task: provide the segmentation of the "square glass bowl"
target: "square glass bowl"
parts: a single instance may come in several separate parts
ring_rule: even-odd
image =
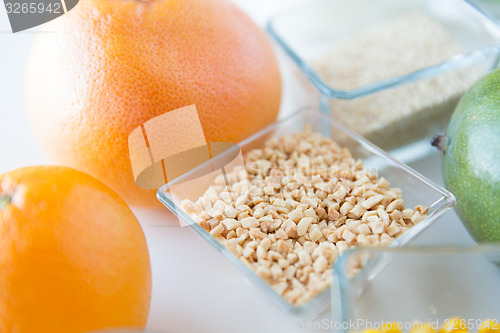
[[[181,202],[185,199],[196,201],[223,171],[227,174],[234,167],[233,163],[250,150],[263,147],[266,140],[300,132],[308,125],[315,131],[334,140],[340,145],[349,149],[354,158],[363,160],[365,169],[377,172],[379,177],[384,177],[389,181],[392,187],[399,187],[403,192],[403,198],[407,207],[414,207],[419,204],[429,206],[427,217],[392,242],[391,246],[400,246],[406,243],[419,234],[455,204],[455,199],[452,194],[396,160],[366,140],[350,131],[317,108],[305,108],[284,119],[274,123],[252,136],[220,154],[203,164],[161,187],[157,193],[158,199],[178,217],[181,225],[188,226],[211,244],[261,290],[277,302],[285,309],[293,313],[308,315],[318,314],[328,307],[329,289],[326,290],[304,305],[296,306],[287,302],[263,280],[220,242],[198,224],[182,207]],[[236,163],[236,167],[241,164]]]
[[[348,127],[385,150],[397,148],[435,134],[445,128],[454,109],[464,92],[482,76],[497,66],[500,49],[500,26],[478,9],[463,0],[311,0],[277,14],[268,23],[267,30],[277,43],[294,62],[319,92],[321,108]]]
[[[467,325],[470,332],[475,333],[480,326],[482,320],[492,319],[499,323],[500,316],[500,244],[468,247],[385,248],[385,249],[358,248],[349,250],[339,258],[333,271],[333,282],[331,286],[332,316],[332,325],[335,332],[346,332],[355,330],[360,332],[372,325],[379,325],[383,322],[399,322],[404,332],[408,332],[413,321],[432,324],[434,328],[443,326],[447,319],[457,316],[464,320],[463,326]],[[357,323],[354,327],[346,328],[346,323],[350,322]],[[360,263],[365,263],[364,269],[359,270]]]

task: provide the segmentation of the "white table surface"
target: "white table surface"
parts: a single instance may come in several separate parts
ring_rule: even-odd
[[[149,247],[153,276],[152,300],[148,328],[160,332],[301,332],[296,319],[285,312],[253,285],[219,253],[190,229],[179,227],[176,220],[170,212],[133,209],[143,228]],[[40,150],[28,125],[23,98],[23,83],[24,69],[29,49],[36,29],[15,34],[11,33],[4,7],[0,5],[0,141],[2,153],[0,159],[0,173],[23,166],[45,164],[50,163]],[[475,244],[454,212],[449,212],[411,244]],[[296,79],[291,73],[289,64],[279,54],[284,84],[284,92],[281,116],[316,101],[301,91]],[[262,26],[273,11],[300,1],[294,0],[234,0],[243,8]],[[442,186],[441,162],[438,153],[431,153],[408,164]]]

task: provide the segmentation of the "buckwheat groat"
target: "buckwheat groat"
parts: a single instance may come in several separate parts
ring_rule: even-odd
[[[384,246],[425,217],[428,208],[420,205],[413,209],[405,208],[401,190],[389,187],[388,181],[364,169],[362,161],[353,159],[350,152],[333,141],[307,128],[301,133],[269,140],[263,149],[252,150],[245,155],[246,170],[236,169],[226,175],[232,181],[229,187],[221,176],[196,202],[183,201],[183,209],[197,219],[202,227],[219,240],[272,286],[274,290],[292,304],[303,304],[325,289],[330,283],[330,269],[339,255],[352,246]]]

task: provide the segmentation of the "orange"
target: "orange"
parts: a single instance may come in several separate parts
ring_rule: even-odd
[[[25,94],[30,121],[42,148],[55,163],[77,168],[101,180],[112,188],[131,205],[150,206],[156,204],[155,191],[140,189],[134,182],[128,150],[127,140],[131,131],[153,117],[195,103],[208,142],[237,142],[271,123],[277,117],[281,95],[281,81],[276,59],[265,33],[234,5],[225,0],[84,0],[65,15],[46,24],[36,38],[32,48],[26,71]]]
[[[65,333],[80,332],[112,327],[127,327],[144,328],[149,310],[151,290],[151,271],[148,251],[144,235],[134,215],[122,199],[107,186],[90,176],[71,168],[48,166],[20,168],[0,176],[0,332],[32,333],[37,332]]]

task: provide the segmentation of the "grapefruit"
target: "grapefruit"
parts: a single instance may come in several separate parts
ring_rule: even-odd
[[[142,189],[135,184],[130,162],[127,141],[130,133],[147,121],[166,112],[192,104],[196,105],[207,142],[229,142],[236,143],[274,121],[278,114],[281,95],[280,75],[272,48],[264,32],[236,6],[226,0],[85,0],[61,17],[44,25],[35,39],[26,69],[25,94],[29,118],[38,141],[53,162],[76,168],[98,178],[113,189],[130,204],[141,206],[159,205],[155,198],[155,191]]]

